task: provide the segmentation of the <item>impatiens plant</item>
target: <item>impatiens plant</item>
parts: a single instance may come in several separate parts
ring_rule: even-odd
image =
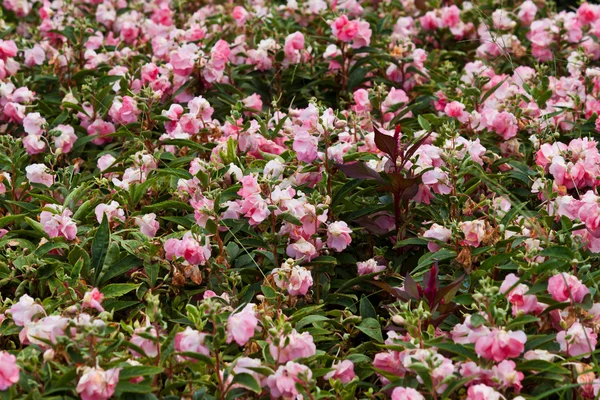
[[[0,399],[299,399],[488,400],[511,399],[592,399],[600,397],[600,369],[597,352],[600,323],[600,156],[597,138],[600,128],[600,5],[585,2],[565,8],[546,0],[416,1],[307,0],[228,2],[114,0],[54,1],[3,0],[0,16]]]

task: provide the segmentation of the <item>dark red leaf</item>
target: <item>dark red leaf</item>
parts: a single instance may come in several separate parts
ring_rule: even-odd
[[[383,183],[383,180],[378,172],[369,167],[363,162],[354,162],[356,163],[342,164],[336,164],[336,167],[340,170],[347,176],[351,178],[376,180]]]

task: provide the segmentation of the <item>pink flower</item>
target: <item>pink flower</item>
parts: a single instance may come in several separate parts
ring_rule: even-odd
[[[93,288],[93,290],[85,293],[82,304],[82,308],[91,308],[95,309],[99,312],[103,312],[104,310],[100,303],[101,303],[104,297],[104,294],[100,292],[97,288]]]
[[[568,356],[575,357],[590,353],[595,350],[597,342],[597,334],[593,332],[591,328],[585,327],[579,322],[574,322],[567,331],[562,331],[558,333],[556,339],[560,346],[560,350],[567,353]]]
[[[352,44],[352,48],[357,49],[363,47],[369,46],[371,37],[372,36],[372,32],[370,28],[370,24],[366,21],[358,21],[357,25],[358,29],[357,35],[355,36]]]
[[[36,113],[31,113],[27,114],[23,120],[23,127],[26,133],[33,135],[40,135],[44,132],[43,126],[47,125],[46,124],[46,120],[41,116],[39,112],[34,112]]]
[[[103,217],[106,214],[109,223],[110,222],[116,220],[123,222],[125,221],[125,216],[124,211],[120,208],[120,204],[114,200],[107,204],[99,204],[95,209],[95,213],[98,223],[102,223]]]
[[[484,384],[480,384],[476,385],[470,386],[467,392],[467,400],[499,400],[504,397],[492,388]]]
[[[276,372],[268,377],[266,381],[270,394],[272,398],[293,399],[299,398],[299,393],[297,387],[297,383],[301,383],[306,382],[311,379],[312,373],[309,367],[290,361],[285,365],[279,366]]]
[[[205,340],[206,334],[193,329],[188,326],[184,331],[176,334],[175,338],[174,347],[177,352],[190,352],[202,354],[206,356],[211,356],[208,348],[205,344]],[[197,361],[195,359],[188,357],[180,357],[181,360],[189,360],[195,362]]]
[[[46,149],[46,143],[43,139],[42,135],[29,134],[23,138],[23,144],[27,154],[32,155],[43,153]]]
[[[20,368],[16,363],[16,357],[13,355],[5,351],[0,351],[0,391],[3,391],[7,389],[11,386],[19,381],[20,372]]]
[[[505,111],[499,112],[495,110],[491,110],[485,109],[482,115],[482,119],[485,123],[486,127],[501,136],[506,140],[516,136],[518,132],[518,125],[515,115]]]
[[[443,7],[441,10],[441,22],[444,27],[452,28],[460,24],[461,20],[460,19],[460,9],[455,5],[448,7]]]
[[[318,251],[314,245],[303,238],[301,238],[297,241],[289,245],[286,250],[286,254],[291,257],[297,260],[304,259],[304,261],[309,261],[318,255]]]
[[[136,226],[140,227],[140,232],[150,238],[153,238],[160,227],[159,223],[156,220],[156,214],[150,213],[151,214],[146,214],[140,217],[134,217]]]
[[[6,60],[6,58],[10,57],[14,57],[18,54],[18,49],[14,41],[12,40],[1,40],[0,38],[0,59]]]
[[[427,31],[428,30],[435,30],[442,26],[442,21],[437,15],[435,11],[429,11],[419,19],[422,28]]]
[[[464,344],[475,343],[482,337],[487,337],[490,333],[490,329],[483,324],[477,327],[474,326],[471,322],[472,315],[467,315],[463,324],[456,324],[453,328],[451,332],[452,339],[454,343],[459,344]]]
[[[12,305],[6,312],[11,316],[16,326],[24,326],[32,321],[33,317],[39,314],[44,314],[44,308],[40,305],[36,303],[34,299],[29,296],[26,294],[21,296],[18,303]]]
[[[113,396],[116,387],[119,381],[120,368],[114,368],[105,371],[98,367],[93,368],[85,368],[84,373],[79,380],[75,391],[80,394],[82,400],[106,400]]]
[[[157,330],[153,327],[140,327],[135,330],[130,342],[135,345],[142,349],[146,356],[152,358],[156,357],[158,354],[158,334]],[[141,357],[141,354],[134,350],[130,349],[133,356],[137,357]],[[139,333],[144,333],[153,337],[152,339],[140,336]]]
[[[447,173],[440,168],[436,167],[434,169],[426,172],[422,175],[422,183],[427,186],[433,189],[434,192],[438,194],[447,194],[451,193],[452,189],[449,185],[449,178]]]
[[[293,265],[293,260],[290,259],[282,264],[281,268],[276,268],[270,273],[274,278],[275,284],[281,289],[286,289],[291,296],[302,296],[306,295],[308,291],[313,284],[313,280],[310,271],[303,267],[295,265]]]
[[[242,102],[246,108],[249,108],[255,110],[258,112],[262,111],[263,103],[259,94],[254,93],[254,94],[243,99]],[[250,114],[254,113],[253,111],[249,111]]]
[[[32,183],[36,183],[50,187],[54,182],[54,177],[47,171],[50,171],[48,167],[43,164],[31,164],[25,168],[26,172],[27,179]]]
[[[227,326],[227,343],[234,341],[239,345],[243,346],[253,337],[258,324],[258,320],[256,316],[256,310],[255,312],[256,305],[252,303],[248,303],[240,312],[233,313],[229,316]]]
[[[332,222],[334,223],[329,224],[327,232],[327,246],[339,252],[343,251],[352,241],[350,234],[352,231],[344,221]]]
[[[525,25],[530,25],[535,19],[536,14],[538,10],[538,8],[533,1],[527,0],[519,6],[517,16],[521,22]]]
[[[342,15],[336,19],[331,23],[332,34],[340,40],[345,42],[349,42],[355,38],[358,34],[359,29],[357,21],[350,21],[346,15]]]
[[[585,296],[589,293],[589,289],[574,276],[564,272],[551,277],[548,281],[548,291],[554,300],[561,302],[569,301],[578,303],[582,302]]]
[[[358,275],[360,276],[368,274],[377,273],[384,271],[387,267],[384,265],[380,265],[374,258],[361,262],[357,262],[357,267]],[[377,279],[378,277],[374,278]]]
[[[55,136],[53,137],[56,149],[61,151],[59,152],[63,154],[69,153],[72,150],[73,146],[76,141],[78,137],[74,132],[74,127],[67,125],[63,125],[61,124],[52,130],[60,132],[60,136]]]
[[[98,159],[97,163],[97,167],[103,172],[114,164],[116,160],[115,157],[110,154],[105,154]]]
[[[330,379],[339,380],[342,384],[346,384],[353,380],[356,376],[354,369],[354,365],[352,361],[348,360],[345,360],[340,363],[334,364],[331,367],[335,369],[324,376],[324,379],[328,380]]]
[[[363,112],[367,112],[371,110],[371,104],[369,100],[369,92],[364,89],[357,89],[353,95],[354,101],[356,105],[352,108],[355,112],[359,113]]]
[[[302,60],[302,50],[304,49],[305,43],[304,35],[300,32],[296,32],[287,36],[285,41],[284,50],[285,58],[289,63],[294,64],[299,64]]]
[[[181,240],[175,239],[169,239],[164,243],[165,256],[170,262],[174,258],[178,258],[183,257],[188,264],[193,265],[204,265],[211,255],[211,249],[207,237],[205,244],[201,245],[190,232],[187,232]]]
[[[316,159],[318,155],[318,139],[305,130],[299,130],[294,136],[294,140],[292,148],[296,152],[298,160],[303,162],[310,163]]]
[[[98,135],[90,143],[97,145],[102,145],[111,142],[113,138],[106,136],[115,132],[115,128],[113,124],[109,122],[106,122],[101,119],[97,119],[87,127],[87,132],[89,136]]]
[[[517,284],[519,279],[516,275],[511,273],[512,274],[507,275],[500,288],[500,292],[506,294],[507,299],[512,305],[513,315],[516,315],[520,312],[527,314],[535,311],[538,303],[536,295],[527,295],[525,294],[529,289],[525,284]]]
[[[279,342],[278,346],[274,345],[272,339],[268,340],[270,344],[269,346],[270,352],[276,362],[282,364],[298,358],[307,358],[316,354],[316,347],[314,344],[312,336],[307,332],[300,334],[294,329],[288,336],[278,336]]]
[[[423,238],[435,239],[445,243],[449,241],[452,235],[452,231],[449,229],[435,223],[423,234]],[[440,245],[434,242],[429,242],[428,247],[429,251],[433,252],[437,252],[441,247]]]
[[[240,27],[244,25],[249,16],[248,10],[247,12],[245,8],[244,8],[240,6],[235,6],[232,13],[232,17],[236,22],[238,27]]]
[[[462,103],[456,101],[452,101],[454,102],[448,103],[445,107],[444,112],[450,117],[456,118],[462,123],[468,122],[469,118],[469,114],[464,111],[465,107]]]
[[[600,6],[591,4],[586,2],[581,4],[577,11],[577,17],[581,24],[587,24],[595,22],[600,18]]]
[[[486,231],[485,226],[485,221],[476,220],[474,221],[469,221],[461,222],[459,226],[465,237],[465,239],[460,244],[476,247],[480,245],[481,241],[485,235]]]
[[[38,65],[42,65],[45,60],[45,53],[43,49],[40,45],[36,43],[32,49],[26,49],[24,52],[24,61],[26,66],[31,67]]]
[[[180,46],[180,48],[172,52],[170,56],[170,62],[173,68],[173,73],[178,76],[185,77],[189,76],[193,72],[196,60],[198,58],[197,54],[198,48],[196,44],[191,43]]]
[[[514,388],[516,393],[518,393],[522,387],[521,382],[524,377],[524,373],[516,371],[516,365],[514,361],[504,360],[496,366],[492,367],[491,373],[495,381],[499,382],[502,388]]]
[[[138,120],[138,115],[142,112],[137,108],[137,103],[132,97],[128,96],[124,96],[120,99],[115,99],[109,111],[109,114],[114,121],[123,125],[139,121]]]
[[[396,387],[393,391],[391,397],[392,400],[425,400],[425,397],[416,390],[412,388]]]
[[[221,70],[223,70],[229,58],[231,50],[229,44],[223,40],[218,40],[215,44],[211,50],[211,63],[214,68]]]
[[[201,118],[204,121],[210,121],[213,113],[214,109],[207,100],[202,97],[203,96],[199,96],[194,98],[187,103],[191,115]]]
[[[476,353],[481,357],[498,362],[509,358],[513,358],[519,356],[523,352],[527,337],[523,331],[507,331],[500,329],[494,328],[489,335],[481,337],[476,342],[475,347]]]
[[[52,315],[43,318],[35,322],[31,322],[25,325],[25,328],[20,332],[20,337],[24,337],[24,344],[32,343],[37,345],[44,349],[51,347],[47,343],[48,341],[53,344],[57,344],[57,337],[64,336],[65,332],[70,320],[67,318],[56,315]]]
[[[69,240],[75,239],[77,232],[77,227],[74,221],[70,218],[72,213],[68,208],[53,204],[48,204],[43,207],[46,209],[50,209],[53,211],[42,211],[40,215],[40,222],[43,226],[45,231],[50,238],[61,237],[61,236]]]

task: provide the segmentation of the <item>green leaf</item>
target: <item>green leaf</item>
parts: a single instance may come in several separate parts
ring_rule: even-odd
[[[374,318],[365,318],[359,325],[355,327],[370,337],[380,342],[383,342],[383,338],[380,325],[378,321]]]
[[[151,393],[153,389],[152,386],[139,384],[140,383],[133,383],[126,381],[121,380],[116,387],[115,392],[117,396],[121,393],[133,393],[140,394]]]
[[[182,352],[181,355],[201,362],[210,366],[214,366],[214,362],[212,358],[203,354],[194,352]]]
[[[367,296],[362,296],[360,302],[359,308],[361,317],[364,318],[375,318],[377,317],[377,313],[375,309],[369,300]]]
[[[134,377],[145,376],[153,376],[162,373],[164,369],[160,367],[152,366],[130,366],[125,367],[120,371],[119,378],[120,381],[127,380]]]
[[[97,286],[109,245],[110,239],[110,232],[108,220],[106,214],[104,214],[101,224],[97,231],[92,244],[91,255],[91,267],[94,272],[94,284]]]
[[[106,269],[106,270],[102,275],[99,282],[98,281],[98,286],[102,286],[103,284],[107,282],[111,279],[121,275],[129,271],[136,266],[140,264],[140,260],[136,257],[132,255],[128,254],[127,256],[121,259],[116,263]]]
[[[569,370],[557,364],[549,362],[544,360],[539,359],[537,360],[525,360],[517,364],[517,370],[522,371],[528,371],[549,372],[566,375],[571,373]]]
[[[348,92],[350,92],[361,84],[365,78],[367,74],[368,70],[364,68],[354,68],[348,77],[348,84],[347,88]]]
[[[16,221],[24,217],[26,215],[24,214],[16,214],[14,215],[8,215],[1,218],[0,219],[0,228],[1,228],[12,222]]]
[[[303,318],[299,321],[297,323],[295,327],[296,330],[299,331],[305,326],[319,322],[329,321],[329,318],[325,316],[321,315],[310,315]]]
[[[247,373],[237,373],[233,378],[230,384],[237,384],[242,386],[256,393],[261,393],[262,389],[258,381],[251,375]]]
[[[140,284],[123,283],[121,284],[110,284],[100,290],[104,294],[105,298],[110,298],[119,297],[129,292],[138,288]]]
[[[472,313],[470,322],[473,327],[473,328],[477,328],[485,324],[486,320],[484,317],[479,314],[473,314]]]
[[[195,210],[188,204],[180,201],[168,200],[170,201],[166,201],[146,206],[142,208],[142,213],[147,213],[155,211],[162,211],[165,209],[179,209],[191,212]]]
[[[422,115],[418,115],[418,122],[421,128],[426,131],[430,131],[432,127],[431,128],[431,123],[424,117]]]
[[[302,224],[302,222],[296,217],[290,213],[288,212],[282,212],[278,217],[285,221],[289,222],[297,226],[303,225]]]
[[[25,222],[26,220],[27,224],[31,226],[35,231],[39,233],[43,236],[47,236],[42,224],[28,217],[25,217]]]

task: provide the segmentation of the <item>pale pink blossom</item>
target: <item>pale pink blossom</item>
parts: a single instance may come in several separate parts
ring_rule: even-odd
[[[45,210],[40,213],[40,222],[43,226],[44,230],[50,238],[63,237],[69,240],[75,239],[77,232],[77,227],[75,223],[71,218],[73,213],[67,208],[54,204],[46,204],[43,209],[51,209],[51,211]]]
[[[156,357],[158,355],[159,351],[157,338],[159,337],[157,330],[153,327],[148,326],[146,327],[142,327],[135,329],[134,333],[130,341],[133,344],[139,347],[145,354],[145,356],[152,358]],[[134,357],[142,357],[143,355],[132,349],[130,351]],[[153,338],[142,337],[139,333],[144,333],[151,336]]]
[[[501,394],[492,388],[484,384],[479,384],[469,387],[467,393],[467,400],[499,400],[503,398]]]
[[[140,228],[140,232],[149,238],[153,238],[160,227],[159,223],[156,219],[156,214],[150,213],[140,216],[142,217],[134,217],[136,225]]]
[[[298,333],[294,328],[291,333],[285,336],[279,335],[277,339],[279,340],[279,345],[275,345],[272,339],[268,339],[270,352],[275,361],[281,364],[300,358],[307,358],[316,354],[316,347],[311,336],[308,332]]]
[[[11,386],[19,381],[20,373],[20,369],[16,362],[16,357],[13,355],[5,351],[0,351],[0,391],[3,391],[7,389]]]
[[[412,388],[396,387],[393,391],[391,397],[392,400],[425,400],[425,397],[416,390]]]
[[[83,374],[79,380],[76,389],[82,400],[106,400],[112,397],[119,380],[120,368],[113,368],[106,371],[98,367],[90,368],[86,367]]]
[[[476,353],[481,357],[498,362],[510,358],[514,358],[518,356],[523,352],[527,337],[523,331],[507,331],[503,329],[494,328],[489,335],[481,337],[476,342],[475,347]]]
[[[33,317],[37,315],[44,314],[44,309],[41,305],[37,304],[33,298],[26,294],[20,297],[19,301],[11,306],[6,312],[11,316],[16,326],[24,326],[32,321]]]
[[[256,305],[252,303],[248,303],[240,312],[233,313],[229,316],[227,324],[227,343],[234,341],[239,345],[243,346],[253,337],[258,325],[258,320],[256,316]]]
[[[36,183],[50,187],[54,182],[54,176],[49,173],[49,169],[46,165],[42,164],[31,164],[25,168],[26,172],[27,179],[32,183]]]
[[[461,222],[459,226],[465,237],[461,244],[474,247],[478,247],[486,233],[485,222],[480,220],[476,220],[474,221],[469,221]]]
[[[571,357],[575,357],[587,354],[595,350],[597,342],[597,334],[592,331],[592,329],[584,326],[579,322],[574,322],[568,330],[564,330],[559,332],[556,337],[557,342],[560,344],[560,350],[567,353]]]
[[[180,352],[189,352],[202,354],[206,356],[210,356],[209,350],[205,343],[206,334],[193,329],[188,326],[184,331],[176,334],[174,344],[175,351]],[[189,360],[195,362],[197,361],[190,357],[180,356],[180,360]]]
[[[548,291],[554,300],[561,302],[569,301],[578,303],[582,302],[585,296],[589,293],[589,289],[584,284],[580,282],[578,278],[570,274],[564,272],[553,276],[548,281]]]
[[[120,208],[120,204],[114,200],[107,204],[103,203],[96,206],[95,211],[96,218],[98,223],[102,223],[103,217],[105,214],[109,222],[114,221],[118,221],[125,222],[125,215],[124,210]]]
[[[379,263],[374,259],[372,258],[361,262],[357,262],[357,267],[358,275],[360,276],[368,274],[383,272],[386,268],[386,266]]]
[[[91,308],[95,309],[99,312],[103,312],[104,308],[100,305],[104,297],[104,294],[100,292],[97,288],[93,288],[92,291],[86,292],[83,298],[82,304],[82,308]]]
[[[354,365],[352,361],[348,360],[345,360],[340,363],[335,363],[332,365],[333,371],[331,371],[324,376],[324,379],[328,380],[330,379],[339,380],[342,384],[346,384],[352,381],[356,376],[354,369]]]
[[[343,251],[352,241],[350,234],[352,231],[344,221],[337,221],[329,224],[327,231],[327,246],[333,249],[338,252]]]
[[[301,384],[311,379],[312,373],[308,367],[301,364],[296,363],[292,361],[288,361],[285,365],[281,365],[274,374],[269,376],[266,381],[270,394],[272,398],[291,399],[298,399],[299,393],[297,388],[297,384]]]
[[[452,236],[452,232],[451,230],[440,225],[434,222],[431,226],[423,235],[424,238],[435,239],[445,243],[449,241]],[[428,247],[429,251],[433,252],[437,252],[441,247],[439,244],[432,241],[428,243]]]
[[[275,268],[271,273],[277,286],[281,289],[286,289],[291,296],[302,296],[306,295],[308,291],[313,284],[312,276],[309,270],[301,266],[294,265],[293,260],[290,259],[281,265],[281,268]]]

